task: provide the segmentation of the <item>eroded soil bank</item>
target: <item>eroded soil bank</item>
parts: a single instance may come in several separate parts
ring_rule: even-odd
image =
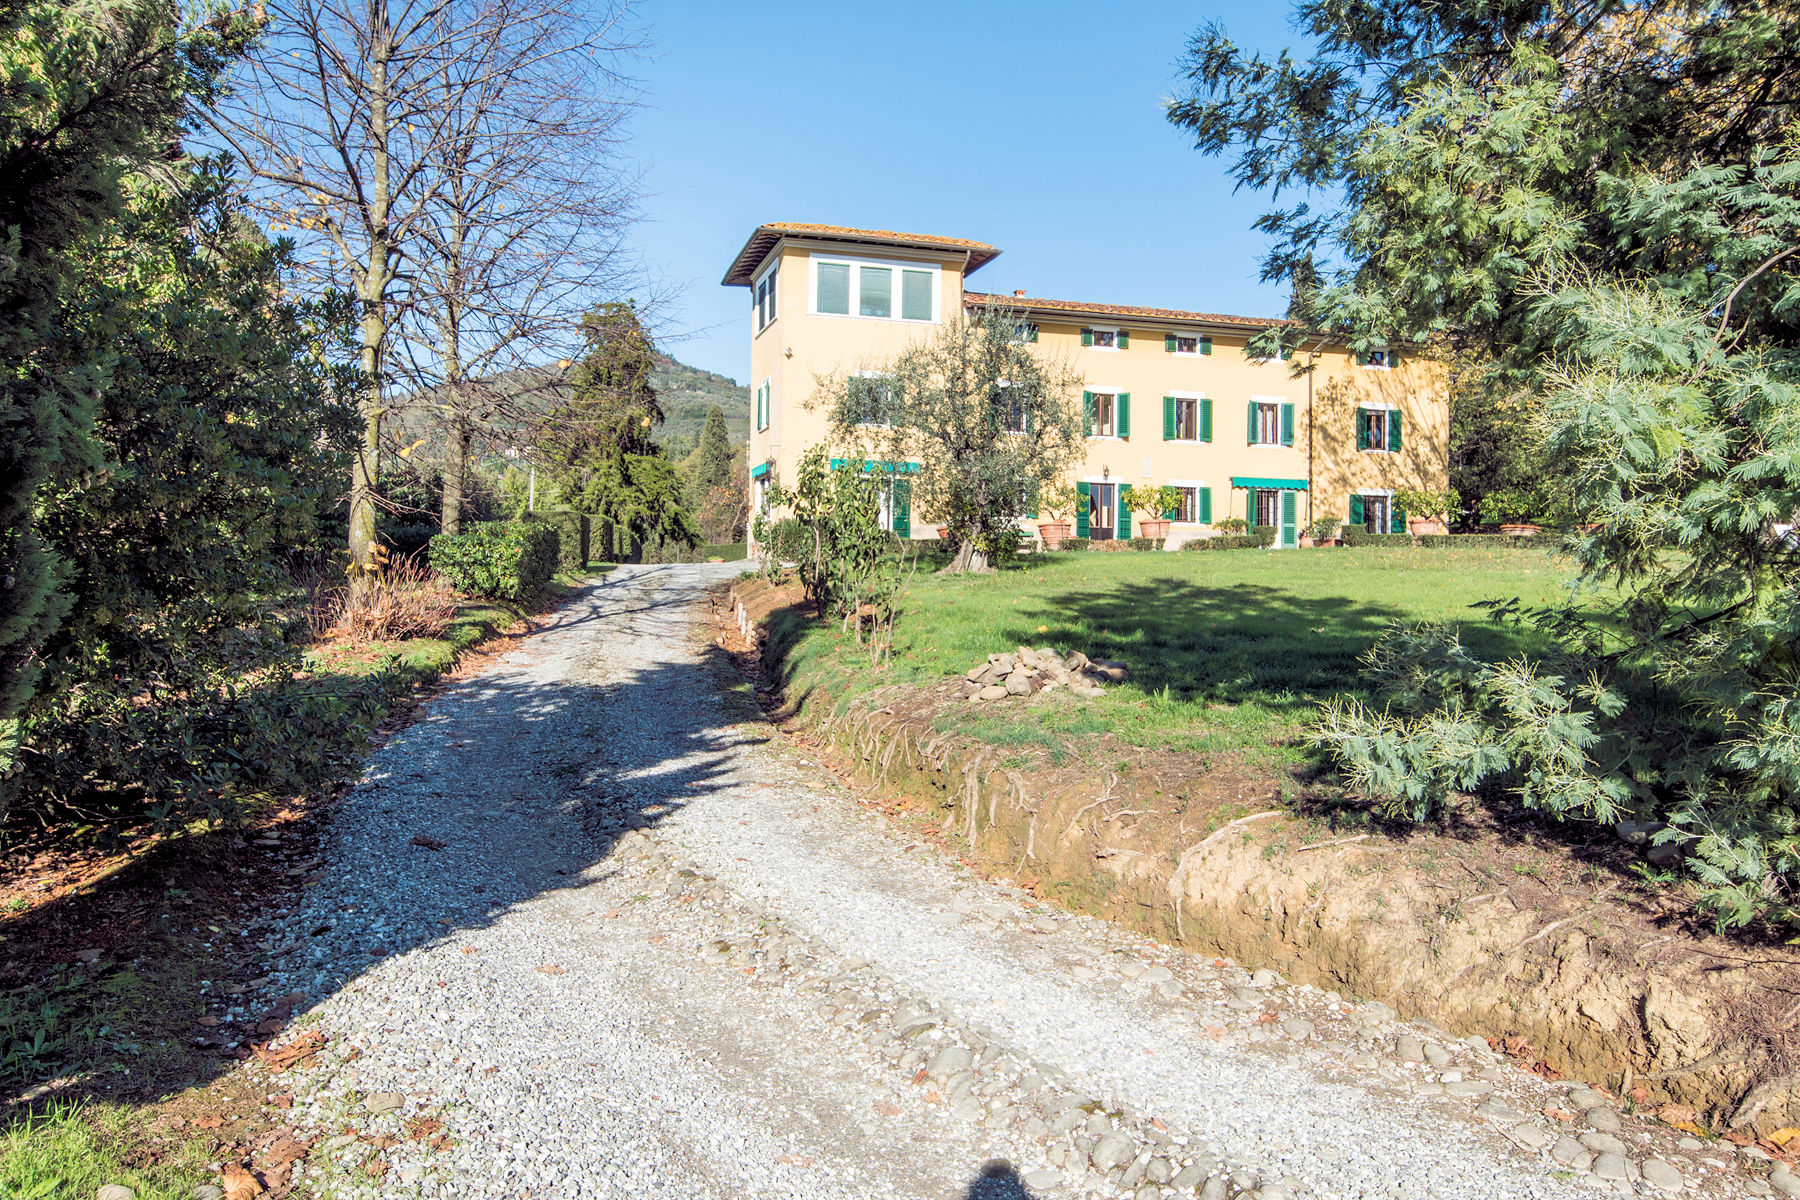
[[[957,842],[987,873],[1011,878],[1070,908],[1125,922],[1161,938],[1366,999],[1377,999],[1459,1035],[1485,1035],[1543,1073],[1582,1078],[1677,1123],[1687,1118],[1739,1141],[1800,1125],[1800,953],[1773,937],[1721,936],[1696,920],[1679,888],[1643,880],[1638,852],[1598,829],[1588,840],[1471,804],[1443,829],[1386,829],[1357,812],[1276,799],[1296,781],[1099,738],[1076,758],[984,745],[956,734],[957,716],[967,708],[954,683],[894,686],[847,699],[799,681],[765,699],[802,734],[826,746],[920,833]],[[745,581],[720,605],[721,635],[773,682],[781,664],[761,661],[763,623],[793,597],[760,581]],[[1082,702],[1064,693],[995,702],[1031,706]]]

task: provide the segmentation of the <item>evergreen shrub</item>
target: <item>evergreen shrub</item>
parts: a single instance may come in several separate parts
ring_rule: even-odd
[[[561,537],[555,527],[544,521],[488,522],[475,524],[469,532],[456,535],[438,534],[430,543],[431,567],[458,591],[473,595],[510,600],[529,599],[543,590],[557,570]]]

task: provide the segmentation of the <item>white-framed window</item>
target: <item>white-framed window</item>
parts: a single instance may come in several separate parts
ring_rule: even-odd
[[[1389,348],[1384,347],[1377,349],[1371,349],[1363,352],[1361,356],[1362,365],[1379,369],[1388,369],[1396,365],[1398,360],[1398,354]]]
[[[1194,356],[1200,356],[1200,339],[1198,335],[1189,335],[1175,334],[1174,339],[1174,348],[1172,352],[1179,355]]]
[[[1258,445],[1282,445],[1281,420],[1282,402],[1273,400],[1259,399],[1252,401],[1251,443]]]
[[[1090,408],[1091,416],[1089,437],[1118,437],[1118,420],[1119,414],[1118,393],[1109,391],[1097,391],[1091,393],[1091,401]]]
[[[776,300],[777,268],[772,264],[762,277],[753,286],[753,313],[755,329],[758,333],[774,320],[776,315]]]
[[[1089,509],[1088,514],[1089,537],[1095,540],[1110,539],[1116,526],[1117,502],[1117,485],[1110,482],[1088,482]]]
[[[1352,524],[1360,516],[1360,524],[1366,532],[1383,534],[1393,532],[1393,507],[1392,492],[1385,490],[1365,490],[1352,496]]]
[[[938,320],[939,269],[934,265],[894,261],[868,260],[814,256],[812,261],[811,312],[821,315],[926,323]]]
[[[1129,338],[1126,331],[1117,327],[1084,327],[1081,332],[1083,347],[1112,352],[1128,348]]]
[[[1379,453],[1389,453],[1398,439],[1399,425],[1398,413],[1390,408],[1365,405],[1357,408],[1357,446],[1360,451]]]
[[[1172,398],[1172,419],[1173,441],[1198,441],[1200,430],[1200,398],[1176,396]]]
[[[758,432],[769,428],[771,421],[772,395],[772,380],[765,379],[756,390],[754,407],[755,427]]]
[[[772,473],[766,473],[753,481],[754,495],[754,502],[756,511],[766,516],[770,510],[769,492]]]
[[[874,372],[861,372],[848,379],[848,399],[856,426],[887,427],[893,425],[893,385],[890,377]]]

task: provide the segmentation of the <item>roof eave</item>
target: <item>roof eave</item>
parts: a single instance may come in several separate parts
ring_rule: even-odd
[[[791,240],[874,247],[899,247],[951,258],[962,257],[965,264],[963,273],[965,278],[1000,255],[1001,251],[991,247],[978,248],[940,245],[924,241],[913,242],[819,231],[792,231],[760,226],[749,237],[722,280],[722,286],[750,286],[760,266],[783,241]],[[759,239],[765,243],[758,249]]]

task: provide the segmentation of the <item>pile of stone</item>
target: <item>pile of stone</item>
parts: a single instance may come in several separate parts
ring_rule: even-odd
[[[960,686],[962,697],[973,702],[988,702],[1062,688],[1078,696],[1101,696],[1103,684],[1121,682],[1130,676],[1126,663],[1113,660],[1092,660],[1077,650],[1065,656],[1050,648],[1019,646],[1014,652],[989,654],[987,660],[970,670]]]

